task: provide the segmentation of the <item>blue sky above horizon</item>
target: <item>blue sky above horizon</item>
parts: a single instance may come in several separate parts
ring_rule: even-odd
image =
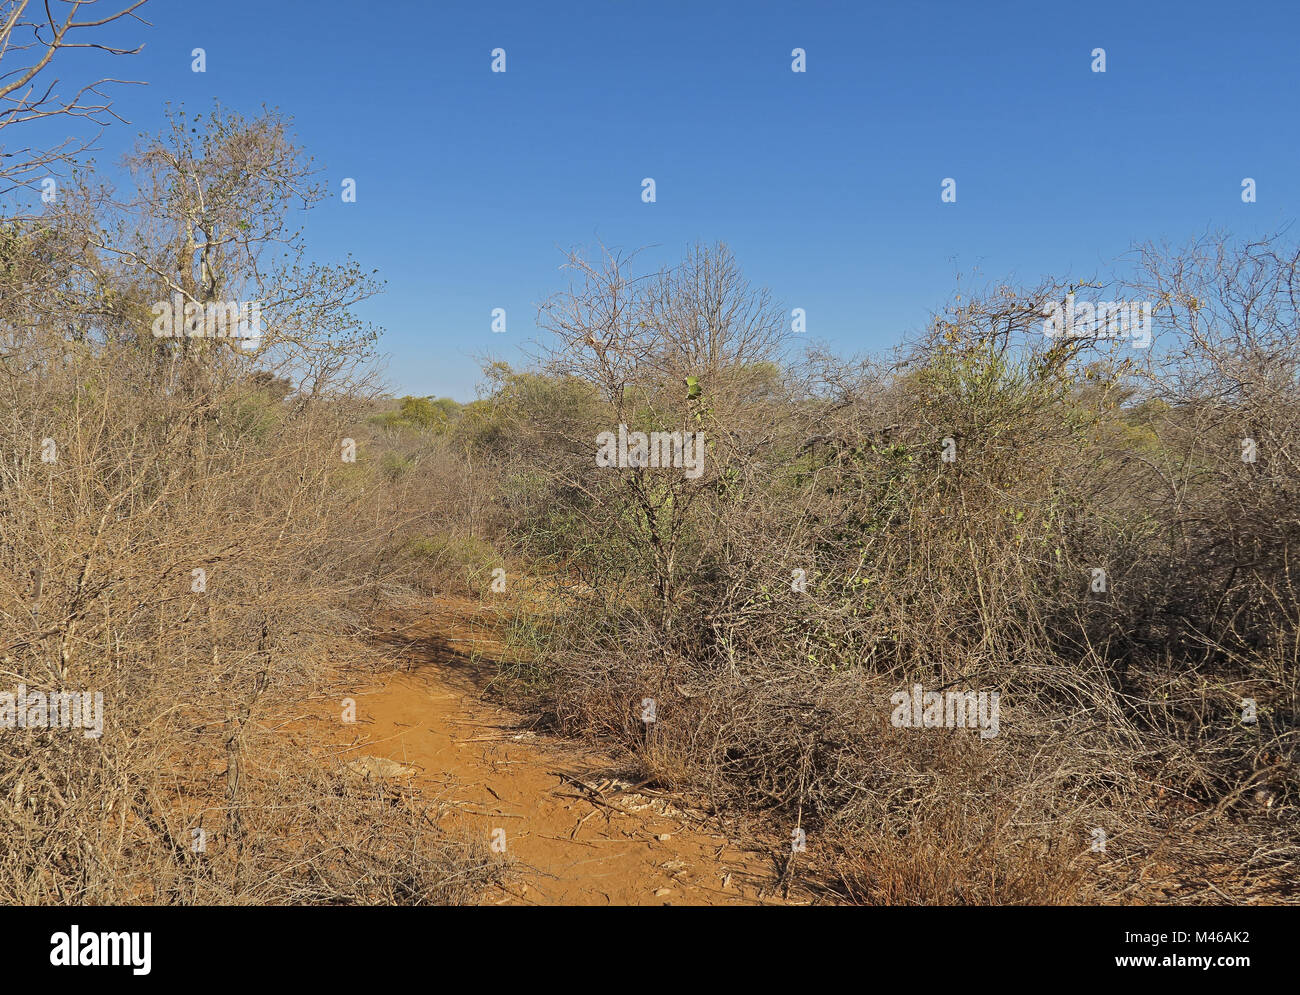
[[[786,306],[806,308],[809,336],[844,354],[881,351],[899,342],[954,292],[956,277],[1034,282],[1044,274],[1081,277],[1109,270],[1136,241],[1185,241],[1214,227],[1247,236],[1283,226],[1300,216],[1300,137],[1295,100],[1300,91],[1300,7],[1280,2],[1230,8],[1204,1],[1044,6],[1040,3],[655,3],[382,3],[154,0],[141,12],[153,25],[116,31],[145,41],[144,53],[111,66],[112,75],[149,83],[115,90],[115,109],[131,122],[106,131],[96,158],[111,162],[132,146],[136,132],[157,130],[166,102],[206,111],[214,99],[246,115],[271,105],[294,117],[297,136],[322,169],[332,195],[307,225],[313,258],[330,261],[348,252],[388,281],[386,293],[358,310],[385,330],[386,378],[395,392],[472,399],[483,357],[521,361],[520,346],[536,336],[536,304],[565,285],[564,250],[574,246],[648,247],[647,263],[672,263],[694,241],[727,241],[748,276]],[[491,333],[491,310],[507,308],[508,333]],[[343,177],[357,179],[356,204],[338,198]],[[943,178],[957,180],[957,203],[940,203]],[[1242,178],[1257,180],[1258,202],[1241,202]],[[641,178],[656,179],[657,203],[641,201]],[[491,73],[491,51],[507,51],[507,73]],[[205,48],[207,72],[191,72],[191,50]],[[790,71],[795,47],[807,51],[807,73]],[[1090,71],[1095,47],[1106,49],[1107,72]]]

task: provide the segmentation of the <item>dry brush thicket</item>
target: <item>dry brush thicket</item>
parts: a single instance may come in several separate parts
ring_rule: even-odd
[[[725,247],[697,247],[676,267],[642,273],[637,256],[572,256],[573,284],[541,307],[547,337],[527,370],[491,363],[481,401],[381,400],[364,373],[375,336],[353,310],[379,287],[354,261],[325,266],[310,259],[295,220],[325,194],[278,114],[248,119],[219,110],[198,117],[178,110],[127,157],[119,186],[88,171],[64,178],[54,203],[0,220],[0,689],[102,693],[104,730],[0,728],[0,903],[472,902],[501,870],[484,846],[439,833],[427,799],[409,787],[358,779],[301,721],[344,696],[339,667],[374,665],[366,619],[394,596],[452,590],[498,597],[487,582],[509,559],[512,656],[495,687],[548,715],[558,728],[621,746],[659,783],[699,795],[778,840],[805,829],[808,852],[782,854],[785,875],[863,903],[1294,902],[1297,857],[1297,604],[1290,541],[1300,539],[1298,253],[1282,238],[1143,247],[1113,286],[994,287],[958,298],[891,357],[847,361],[791,339],[786,310],[749,285]],[[109,103],[93,85],[59,102],[41,82],[58,52],[140,7],[127,2],[105,21],[84,2],[42,35],[43,14],[27,0],[0,0],[6,82],[0,85],[1,195],[26,188],[81,147],[23,148],[10,129],[53,114],[108,123]],[[1150,348],[1042,336],[1043,307],[1075,289],[1080,297],[1151,301],[1155,339]],[[1000,732],[893,727],[891,695],[912,686],[1001,693]],[[262,301],[263,336],[255,342],[153,336],[153,305],[179,297],[196,305]],[[708,440],[703,470],[597,466],[597,437],[625,425],[634,431],[699,432]]]
[[[1291,540],[1299,539],[1297,253],[1278,239],[1249,244],[1209,237],[1183,250],[1140,249],[1127,286],[995,288],[956,300],[892,359],[849,363],[816,350],[793,351],[785,312],[747,284],[725,247],[693,249],[679,267],[638,276],[634,258],[574,256],[575,283],[541,308],[550,335],[531,370],[492,369],[488,410],[458,433],[494,461],[512,558],[564,578],[578,594],[558,617],[518,621],[516,635],[532,662],[510,668],[511,687],[548,710],[560,727],[622,744],[662,783],[703,793],[717,806],[753,813],[781,838],[805,828],[809,850],[786,864],[858,902],[1293,901],[1298,848],[1296,767],[1297,615]],[[1077,295],[1152,301],[1153,346],[1043,335],[1044,305]],[[985,739],[972,730],[894,728],[890,696],[909,687],[1001,692],[1000,735]],[[596,467],[596,435],[623,424],[640,431],[703,431],[708,439],[705,471]],[[642,722],[642,699],[655,699],[658,721]],[[1245,439],[1257,444],[1257,461],[1242,460]]]
[[[337,668],[375,660],[365,641],[366,613],[400,574],[383,563],[406,522],[362,430],[373,392],[359,369],[374,335],[350,310],[375,287],[353,264],[325,268],[309,261],[291,218],[318,199],[309,168],[277,115],[247,120],[219,111],[201,118],[175,114],[161,135],[144,138],[127,163],[125,192],[83,173],[38,217],[6,222],[0,245],[0,692],[84,690],[104,696],[104,729],[98,738],[74,729],[0,729],[0,903],[440,903],[472,901],[500,870],[487,847],[439,832],[428,800],[406,786],[377,784],[349,772],[346,753],[321,747],[303,728],[306,714],[341,713]],[[152,305],[178,294],[188,301],[263,300],[264,333],[257,342],[154,337]],[[344,439],[360,442],[357,462],[344,461]]]

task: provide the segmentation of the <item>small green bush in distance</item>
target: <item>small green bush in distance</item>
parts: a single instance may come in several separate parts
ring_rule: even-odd
[[[372,416],[368,419],[369,423],[380,428],[401,433],[404,429],[420,433],[444,434],[459,421],[463,406],[449,398],[439,398],[404,396],[397,401],[397,407]]]

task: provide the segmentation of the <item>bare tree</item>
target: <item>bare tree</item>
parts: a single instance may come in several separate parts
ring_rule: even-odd
[[[83,172],[41,221],[49,257],[67,261],[62,297],[40,294],[32,305],[46,311],[45,323],[61,329],[66,339],[147,344],[189,389],[206,391],[223,370],[250,369],[250,360],[310,393],[327,392],[349,378],[369,357],[378,332],[353,314],[352,306],[380,290],[381,282],[351,259],[331,265],[310,259],[297,216],[325,196],[313,164],[293,138],[290,121],[271,110],[250,119],[218,107],[200,116],[173,109],[160,133],[144,136],[125,162],[132,181],[120,194]],[[155,307],[176,302],[199,313],[256,304],[264,325],[256,337],[153,336]]]
[[[103,88],[109,84],[138,82],[105,77],[77,86],[71,92],[59,90],[61,78],[51,74],[57,53],[64,50],[91,49],[114,55],[137,54],[143,46],[126,48],[90,40],[92,32],[127,18],[147,23],[136,13],[148,0],[137,0],[98,17],[100,0],[47,0],[39,5],[28,0],[0,0],[0,195],[30,184],[38,173],[57,163],[69,163],[91,147],[96,136],[66,139],[51,146],[8,147],[6,130],[9,126],[59,117],[84,119],[101,128],[112,119],[120,120]]]

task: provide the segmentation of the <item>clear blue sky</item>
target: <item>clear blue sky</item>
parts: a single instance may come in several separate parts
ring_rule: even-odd
[[[535,336],[536,303],[563,286],[562,250],[572,245],[655,246],[654,261],[674,261],[692,240],[730,242],[750,278],[808,314],[809,334],[846,354],[890,347],[949,296],[957,271],[1032,281],[1043,274],[1090,276],[1145,238],[1183,240],[1218,225],[1248,235],[1300,216],[1300,4],[1250,3],[843,2],[441,2],[417,0],[152,0],[143,55],[113,65],[114,74],[149,81],[149,87],[118,91],[117,109],[132,121],[105,134],[101,159],[126,151],[136,131],[157,129],[167,100],[201,111],[215,99],[246,114],[266,103],[294,116],[300,139],[324,169],[334,196],[308,226],[315,256],[328,260],[348,251],[388,280],[387,293],[361,310],[384,328],[389,380],[397,392],[472,398],[482,354],[516,361],[519,344]],[[489,331],[493,307],[508,309],[507,335]],[[341,178],[357,180],[357,203],[338,200]],[[1258,203],[1242,204],[1242,177],[1258,181]],[[940,203],[940,182],[957,179],[957,204]],[[656,179],[658,203],[641,203],[641,179]],[[490,72],[491,50],[507,49],[507,73]],[[807,73],[790,71],[794,47],[807,49]],[[194,47],[207,50],[206,74],[189,69]],[[1090,71],[1094,47],[1106,48],[1107,72]]]

